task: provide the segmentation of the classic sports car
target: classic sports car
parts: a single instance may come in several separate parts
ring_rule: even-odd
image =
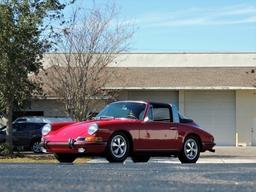
[[[161,103],[134,101],[119,101],[107,105],[93,120],[80,122],[69,122],[46,124],[42,130],[42,142],[43,150],[54,154],[59,162],[73,162],[79,155],[92,155],[105,156],[109,162],[123,162],[129,155],[134,162],[147,162],[151,156],[177,156],[182,163],[194,163],[199,159],[200,152],[209,151],[214,152],[214,137],[210,134],[203,130],[192,120],[186,119],[179,114],[174,105]]]

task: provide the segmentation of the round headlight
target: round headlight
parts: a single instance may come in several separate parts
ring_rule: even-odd
[[[88,129],[88,133],[89,135],[93,135],[98,129],[98,125],[95,123],[94,123],[90,125]]]
[[[43,136],[48,134],[51,130],[51,125],[49,124],[47,124],[43,126],[42,130],[42,134]]]

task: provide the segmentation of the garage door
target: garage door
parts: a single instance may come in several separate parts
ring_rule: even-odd
[[[197,122],[203,129],[209,132],[214,135],[217,145],[235,145],[235,91],[185,91],[185,115],[191,118]]]
[[[128,94],[128,99],[131,100],[138,100],[149,101],[156,102],[171,103],[176,105],[177,107],[178,105],[178,91],[129,91]]]

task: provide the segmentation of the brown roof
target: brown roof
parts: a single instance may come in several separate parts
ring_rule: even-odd
[[[154,67],[136,67],[131,68],[117,67],[107,67],[108,72],[113,73],[112,77],[106,84],[105,88],[110,89],[163,89],[209,89],[234,89],[232,90],[241,89],[256,89],[256,68],[250,67],[167,67],[169,68],[161,67],[160,68]],[[48,84],[49,76],[45,76],[43,73],[36,77],[43,83],[43,89],[44,93],[48,96],[55,96]],[[46,71],[49,75],[52,68],[48,68]]]
[[[112,81],[108,83],[106,87],[111,88],[122,88],[126,89],[143,88],[161,88],[165,89],[180,88],[210,88],[237,89],[241,88],[246,89],[254,89],[256,84],[256,68],[250,67],[171,67],[167,68],[163,67],[162,68],[152,67],[123,68],[111,68],[107,69],[119,74],[120,78],[112,79]]]

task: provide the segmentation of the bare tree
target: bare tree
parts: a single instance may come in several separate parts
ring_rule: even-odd
[[[121,24],[116,21],[116,7],[112,5],[101,8],[94,8],[88,11],[81,18],[78,11],[75,11],[70,27],[63,30],[63,37],[62,41],[59,45],[58,50],[64,53],[52,54],[50,59],[51,67],[46,70],[47,74],[47,84],[51,89],[52,92],[62,100],[65,105],[66,112],[72,117],[77,120],[81,120],[85,118],[93,104],[99,99],[106,98],[110,98],[115,95],[113,91],[105,90],[104,87],[111,79],[118,78],[118,74],[114,74],[109,71],[107,66],[115,60],[119,53],[127,51],[130,40],[133,34],[133,30],[131,24]]]

